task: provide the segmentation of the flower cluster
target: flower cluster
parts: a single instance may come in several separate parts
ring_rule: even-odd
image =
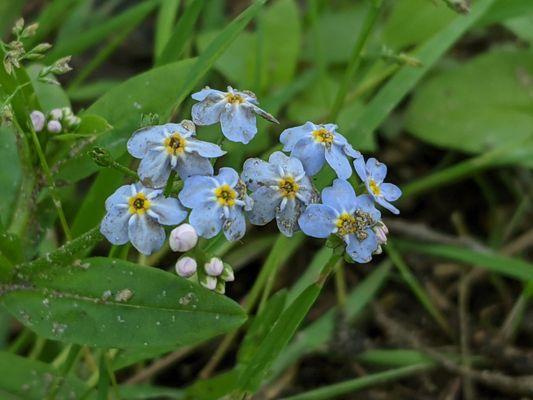
[[[56,134],[64,132],[73,132],[80,126],[81,119],[73,114],[72,110],[68,107],[58,108],[52,110],[46,115],[39,110],[35,110],[31,112],[30,116],[35,132],[39,132],[46,131],[46,132]]]
[[[379,254],[387,239],[387,230],[375,205],[380,205],[394,213],[400,212],[391,204],[402,195],[398,186],[385,182],[387,167],[372,157],[366,161],[360,152],[355,150],[334,124],[315,124],[311,122],[284,130],[280,135],[283,151],[274,151],[267,161],[257,158],[246,159],[240,174],[234,168],[222,167],[216,170],[213,166],[217,158],[227,153],[218,145],[196,138],[196,126],[220,123],[222,134],[230,141],[248,143],[257,133],[256,113],[272,122],[278,121],[259,107],[255,95],[248,91],[237,91],[230,87],[224,92],[206,87],[191,97],[199,102],[192,107],[192,120],[146,127],[134,132],[127,144],[128,152],[140,161],[137,171],[140,182],[119,188],[106,202],[107,213],[101,225],[101,232],[114,244],[123,244],[129,241],[142,253],[148,255],[161,248],[165,239],[164,225],[178,225],[188,218],[188,222],[177,227],[171,232],[169,244],[172,250],[187,253],[177,261],[176,270],[180,276],[189,278],[195,275],[204,287],[223,293],[225,282],[233,280],[233,271],[220,260],[198,250],[199,236],[205,240],[213,238],[221,233],[230,241],[240,240],[245,234],[248,220],[252,225],[265,225],[275,219],[279,231],[289,237],[300,230],[310,237],[327,238],[333,235],[345,242],[347,255],[355,262],[368,262],[374,254]],[[320,193],[314,186],[312,177],[318,174],[327,163],[338,177]],[[354,170],[361,181],[356,191],[350,182]],[[198,258],[203,259],[203,268],[198,268]]]

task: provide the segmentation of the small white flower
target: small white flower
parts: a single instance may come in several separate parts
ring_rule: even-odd
[[[52,120],[48,122],[47,127],[48,132],[53,133],[60,133],[62,129],[62,126],[60,122],[55,120]]]
[[[200,281],[201,285],[210,290],[214,290],[216,288],[217,284],[217,278],[212,276],[207,275]]]
[[[214,277],[217,277],[222,274],[223,270],[224,270],[224,266],[223,262],[219,258],[213,257],[206,263],[204,267],[207,274]]]
[[[58,120],[62,119],[63,115],[63,113],[62,109],[58,108],[55,108],[50,111],[49,115],[52,120]]]
[[[197,262],[193,258],[189,257],[186,256],[179,259],[176,264],[175,268],[178,275],[184,278],[188,278],[195,274],[197,269]]]
[[[170,234],[169,243],[171,249],[176,252],[185,252],[190,250],[195,247],[198,241],[198,235],[196,231],[192,225],[185,223],[175,228],[174,228]]]
[[[249,91],[237,91],[228,85],[227,92],[211,89],[207,87],[192,95],[193,99],[200,102],[192,106],[192,114],[193,122],[198,125],[210,125],[220,122],[222,131],[225,137],[231,141],[240,142],[246,144],[252,140],[257,132],[257,127],[256,114],[274,123],[279,123],[275,117],[258,107],[258,102],[255,94]]]
[[[43,130],[45,122],[46,119],[44,114],[41,111],[35,110],[31,112],[30,116],[33,127],[35,131],[35,132],[39,132]]]

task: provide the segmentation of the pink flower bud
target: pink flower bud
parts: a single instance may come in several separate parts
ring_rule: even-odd
[[[35,132],[39,132],[43,130],[45,122],[45,115],[40,111],[36,110],[31,112],[30,116],[32,123]]]
[[[204,267],[207,274],[214,277],[221,275],[224,269],[224,265],[222,261],[219,258],[213,257],[206,263]]]
[[[196,231],[192,225],[184,223],[180,225],[171,231],[169,239],[169,244],[171,249],[176,252],[183,252],[188,251],[195,247],[198,241],[198,236]]]
[[[48,122],[47,126],[47,130],[51,133],[60,133],[62,129],[62,126],[60,122],[55,120],[52,120]]]
[[[216,288],[217,284],[217,278],[212,276],[206,275],[203,280],[200,281],[201,285],[210,290],[214,290]]]
[[[51,119],[55,120],[59,120],[63,117],[63,113],[61,109],[57,108],[53,109],[52,109],[49,114]]]
[[[181,257],[177,262],[175,268],[178,275],[182,277],[187,278],[195,274],[197,269],[197,263],[193,258],[189,257]]]

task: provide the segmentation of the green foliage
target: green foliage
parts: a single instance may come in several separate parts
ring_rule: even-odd
[[[166,272],[152,268],[148,268],[123,261],[106,258],[94,258],[79,261],[70,266],[51,267],[40,271],[32,280],[33,286],[18,285],[8,289],[1,302],[12,314],[41,335],[47,338],[105,348],[120,348],[193,344],[235,328],[245,321],[246,317],[241,308],[234,302]]]
[[[0,226],[7,226],[11,220],[15,200],[16,201],[22,176],[19,156],[17,151],[16,138],[16,134],[12,129],[5,127],[0,127],[0,187],[2,187],[2,200],[0,203]]]

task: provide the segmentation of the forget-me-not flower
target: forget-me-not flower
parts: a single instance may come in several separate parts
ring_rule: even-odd
[[[355,262],[364,263],[370,261],[373,255],[378,249],[380,244],[373,228],[378,224],[381,218],[381,214],[375,207],[373,199],[370,195],[363,195],[357,196],[353,188],[347,181],[340,179],[335,179],[332,186],[325,188],[322,192],[322,204],[310,204],[299,220],[300,227],[304,233],[310,236],[320,238],[326,238],[332,234],[336,234],[343,239],[346,244],[346,252]]]
[[[272,115],[258,107],[258,102],[255,94],[249,91],[238,91],[228,86],[227,92],[221,91],[207,87],[192,95],[193,100],[200,101],[192,106],[192,114],[193,122],[198,125],[210,125],[220,122],[222,131],[225,137],[231,141],[247,144],[253,139],[257,132],[256,114],[274,123],[280,123]]]
[[[189,223],[195,228],[199,235],[205,238],[211,238],[217,235],[222,229],[228,240],[239,240],[244,236],[246,225],[244,211],[252,209],[252,199],[247,195],[245,183],[240,180],[236,171],[231,168],[224,167],[219,169],[219,174],[214,176],[194,176],[185,180],[183,188],[178,196],[184,206],[192,209],[189,218]]]
[[[308,204],[316,202],[318,195],[312,185],[310,178],[306,176],[301,161],[294,157],[289,157],[282,152],[278,151],[271,154],[267,162],[257,158],[246,159],[241,176],[243,180],[253,192],[251,196],[254,202],[252,210],[248,213],[251,224],[264,225],[276,218],[277,226],[283,234],[290,237],[298,228],[298,218]]]
[[[395,214],[399,214],[399,210],[389,202],[397,200],[401,196],[402,192],[396,185],[389,183],[384,183],[384,180],[387,174],[387,166],[374,158],[367,159],[366,165],[363,158],[354,161],[354,165],[357,173],[366,186],[369,193],[372,195],[376,202]]]
[[[344,179],[348,179],[352,173],[352,169],[348,157],[357,158],[363,157],[359,152],[353,149],[344,136],[337,132],[337,125],[331,124],[317,125],[311,122],[307,122],[303,125],[287,129],[282,132],[280,136],[280,141],[284,146],[283,150],[291,153],[291,155],[301,160],[307,174],[310,176],[316,175],[321,169],[326,161],[333,169],[339,178]]]
[[[141,183],[121,186],[106,200],[105,205],[107,212],[100,226],[100,231],[112,244],[121,245],[130,241],[137,250],[143,254],[149,255],[161,248],[165,240],[165,232],[162,225],[177,225],[186,218],[187,212],[177,199],[164,196],[162,191],[144,187]]]
[[[194,124],[190,121],[184,120],[179,124],[171,123],[143,128],[135,132],[127,143],[128,152],[134,157],[142,159],[138,171],[139,176],[145,185],[152,187],[160,188],[165,185],[172,169],[176,170],[182,180],[194,175],[208,175],[213,174],[213,168],[209,159],[221,156],[226,153],[220,147],[215,144],[194,139],[195,131]]]

